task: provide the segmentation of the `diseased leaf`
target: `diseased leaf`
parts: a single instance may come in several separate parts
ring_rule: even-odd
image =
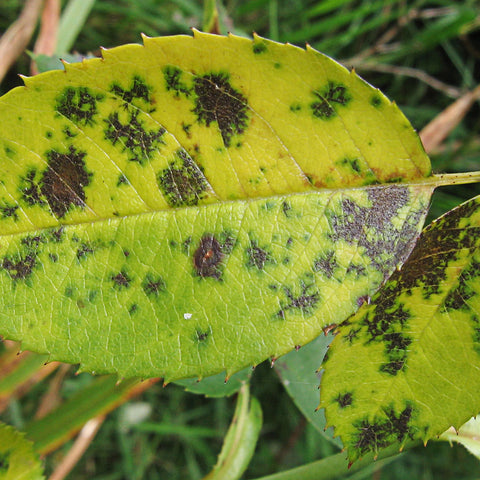
[[[410,257],[401,270],[394,273],[382,289],[374,296],[370,305],[365,305],[352,317],[342,323],[329,351],[321,384],[321,406],[325,407],[328,424],[335,426],[336,434],[340,436],[352,461],[371,451],[375,452],[395,442],[401,445],[410,440],[421,440],[425,442],[445,431],[450,426],[458,428],[480,410],[480,197],[476,197],[440,218],[425,229]]]
[[[44,479],[42,466],[33,448],[33,443],[27,440],[24,435],[16,430],[11,426],[0,423],[0,480],[40,480]]]
[[[395,105],[357,76],[310,48],[305,50],[255,37],[253,41],[233,36],[225,37],[196,33],[194,38],[185,36],[145,39],[145,45],[128,45],[103,52],[103,59],[89,60],[25,80],[26,86],[10,92],[0,100],[0,291],[3,301],[0,317],[0,334],[23,342],[23,348],[51,354],[50,358],[82,364],[81,369],[101,373],[117,372],[121,376],[164,376],[167,381],[185,377],[202,377],[226,370],[227,375],[314,339],[325,325],[342,321],[375,291],[408,254],[420,230],[436,179],[423,179],[430,174],[430,164],[414,131]]]

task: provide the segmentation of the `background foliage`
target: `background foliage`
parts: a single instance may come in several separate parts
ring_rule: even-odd
[[[363,77],[397,102],[416,129],[420,130],[464,92],[474,89],[480,82],[480,11],[477,0],[444,1],[402,0],[244,0],[226,0],[220,7],[220,31],[249,36],[254,31],[269,38],[302,46],[305,42],[357,70]],[[138,397],[110,414],[84,456],[69,478],[121,479],[202,478],[215,462],[234,409],[232,398],[207,399],[185,392],[180,386],[155,384]],[[264,425],[256,453],[244,478],[253,478],[312,461],[337,452],[337,447],[324,439],[296,408],[269,364],[263,364],[256,369],[252,377],[252,392],[261,402],[264,412]],[[99,46],[110,47],[130,42],[140,42],[140,32],[153,36],[183,33],[190,34],[190,27],[203,28],[204,2],[185,0],[145,0],[138,2],[123,0],[96,0],[84,24],[71,50],[99,55]],[[348,477],[382,479],[477,478],[478,461],[460,446],[431,442],[426,449],[420,447],[409,451],[374,473],[366,472]],[[478,100],[464,119],[431,155],[434,171],[451,172],[478,170],[480,163],[480,114]],[[0,419],[22,429],[37,410],[40,398],[58,384],[56,399],[66,399],[96,379],[86,374],[74,375],[75,367],[62,369],[63,379],[56,372],[37,384],[25,395],[10,400]],[[442,188],[434,196],[430,217],[436,217],[464,200],[480,193],[479,185]],[[1,94],[22,83],[17,74],[29,74],[30,57],[24,54],[0,85]],[[0,2],[0,33],[17,18],[24,2],[19,0]],[[58,461],[71,446],[70,442],[46,458],[47,473],[52,471]]]

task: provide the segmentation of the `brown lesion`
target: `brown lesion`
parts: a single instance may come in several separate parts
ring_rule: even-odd
[[[217,239],[211,234],[205,234],[202,238],[193,256],[193,263],[196,274],[203,278],[210,277],[219,280],[222,274],[221,266],[224,255],[221,245]]]
[[[196,95],[194,112],[197,116],[199,123],[204,123],[208,128],[213,122],[217,123],[219,129],[225,146],[230,148],[233,135],[243,134],[249,123],[248,105],[247,98],[240,92],[231,86],[228,74],[222,72],[218,73],[211,73],[201,76],[194,77],[194,91]]]
[[[86,194],[84,189],[90,184],[92,174],[87,172],[84,159],[86,152],[79,151],[71,144],[68,151],[64,153],[54,150],[47,151],[48,167],[44,172],[40,184],[40,191],[42,195],[47,201],[52,211],[58,218],[62,218],[72,206],[85,207]]]

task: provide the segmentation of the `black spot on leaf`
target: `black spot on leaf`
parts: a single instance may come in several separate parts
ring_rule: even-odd
[[[230,147],[232,137],[243,133],[247,127],[248,123],[248,103],[246,97],[231,86],[228,75],[224,73],[208,74],[202,76],[197,76],[194,80],[194,90],[196,95],[194,112],[197,116],[199,123],[204,123],[208,127],[213,122],[217,123],[219,129],[225,146]]]
[[[397,414],[393,407],[384,408],[384,418],[377,419],[376,421],[371,421],[367,419],[362,419],[353,423],[357,431],[355,438],[355,448],[358,449],[359,456],[362,456],[369,452],[376,452],[380,449],[385,447],[395,442],[402,442],[408,438],[413,439],[416,429],[411,424],[412,415],[414,411],[412,405],[406,405],[402,411]]]
[[[115,287],[121,290],[124,289],[129,288],[132,281],[132,280],[128,274],[123,268],[119,273],[115,274],[112,274],[111,279],[113,282]]]
[[[68,87],[63,90],[61,95],[57,97],[55,109],[59,113],[64,116],[77,125],[92,125],[94,122],[93,118],[97,113],[97,102],[104,98],[104,94],[94,94],[91,90],[86,87]]]
[[[314,261],[313,268],[314,272],[320,272],[324,273],[327,278],[331,278],[333,276],[334,272],[338,267],[338,263],[336,259],[335,251],[330,251],[320,256]]]
[[[186,84],[181,81],[182,71],[177,67],[171,66],[167,66],[163,68],[164,79],[167,91],[173,91],[176,97],[179,97],[182,93],[188,98],[190,94],[190,90]]]
[[[127,178],[124,174],[120,174],[117,181],[116,186],[119,187],[123,185],[127,185],[129,183]]]
[[[40,180],[37,174],[37,169],[32,168],[27,171],[25,176],[20,177],[19,189],[23,200],[26,203],[30,206],[37,205],[43,205],[46,203],[42,198],[40,189],[39,184]]]
[[[221,278],[221,263],[224,256],[221,246],[217,239],[212,234],[208,234],[203,236],[193,256],[193,263],[196,274],[202,278],[209,277],[217,279],[217,280]]]
[[[146,83],[142,78],[138,76],[134,76],[133,78],[131,87],[127,90],[122,88],[118,83],[113,83],[111,86],[110,91],[115,95],[121,98],[125,103],[130,104],[134,99],[138,99],[142,100],[147,103],[151,103],[151,92],[152,88],[146,84]]]
[[[143,122],[139,118],[139,111],[129,112],[129,119],[125,124],[120,120],[118,112],[114,112],[110,114],[107,120],[104,120],[107,126],[104,130],[105,138],[111,142],[114,146],[118,143],[122,146],[122,151],[128,151],[128,160],[144,165],[150,160],[153,153],[159,149],[161,145],[165,143],[162,138],[165,132],[164,128],[160,127],[156,130],[147,131]]]
[[[459,277],[458,286],[450,291],[445,300],[444,305],[447,310],[457,310],[462,309],[469,310],[470,308],[467,302],[477,294],[471,283],[480,276],[480,262],[473,259],[472,260],[469,266],[463,270]]]
[[[166,291],[166,284],[161,276],[152,274],[153,273],[148,273],[142,282],[142,287],[144,291],[147,296],[153,296],[157,297],[161,293]]]
[[[398,284],[398,288],[410,293],[414,287],[420,287],[424,298],[427,299],[432,295],[440,293],[440,288],[442,281],[446,280],[447,265],[457,258],[458,251],[464,248],[468,249],[471,253],[476,249],[480,235],[480,227],[460,228],[458,224],[461,219],[470,217],[479,207],[477,203],[469,202],[455,209],[455,213],[447,215],[425,228],[408,260],[400,272],[393,274]],[[448,300],[450,307],[455,298],[451,298]]]
[[[348,406],[352,405],[353,400],[353,396],[352,392],[348,392],[343,394],[339,394],[335,399],[335,400],[339,405],[342,408],[348,407]]]
[[[91,242],[85,242],[81,243],[76,252],[76,256],[78,260],[80,260],[85,258],[89,255],[94,253],[95,249],[95,245]]]
[[[207,181],[203,173],[184,149],[179,149],[176,153],[176,160],[170,163],[169,167],[159,172],[157,176],[157,182],[160,189],[164,195],[167,202],[171,207],[190,206],[197,205],[199,201],[203,198],[208,187]]]
[[[4,202],[4,204],[0,206],[0,214],[2,219],[12,218],[14,221],[18,221],[19,217],[17,211],[19,207],[18,205],[9,204],[8,202]]]
[[[135,314],[138,310],[139,309],[138,304],[133,303],[132,306],[131,304],[128,310],[128,313],[131,315]]]
[[[253,45],[252,49],[254,54],[259,54],[263,53],[267,51],[267,47],[265,43],[262,41],[257,41],[253,43]]]
[[[367,193],[372,206],[362,206],[347,198],[342,201],[342,213],[340,214],[327,210],[326,212],[333,233],[328,236],[334,242],[343,240],[350,244],[356,244],[364,249],[372,264],[386,277],[396,265],[407,256],[417,236],[416,227],[424,213],[423,207],[413,211],[403,224],[401,230],[392,222],[399,210],[407,204],[410,198],[410,193],[406,187],[396,186],[370,188]],[[353,271],[353,265],[349,271]]]
[[[247,262],[247,267],[254,267],[259,270],[263,270],[266,264],[271,264],[275,263],[273,259],[272,254],[265,248],[260,248],[255,240],[251,240],[250,245],[246,250]]]
[[[286,312],[296,313],[300,313],[304,315],[311,315],[318,304],[320,300],[319,292],[314,283],[306,283],[302,278],[299,282],[299,289],[292,289],[284,286],[284,293],[288,300],[281,302],[281,309],[277,312],[277,316],[284,319]]]
[[[7,271],[10,277],[14,280],[24,280],[31,276],[33,270],[37,264],[37,256],[35,252],[31,252],[23,256],[17,255],[7,256],[3,258],[1,265],[2,268]]]
[[[90,184],[91,173],[87,172],[84,160],[85,152],[77,151],[72,144],[66,153],[61,153],[54,150],[47,152],[48,166],[43,174],[41,182],[41,193],[46,198],[52,212],[59,218],[63,218],[71,206],[85,207],[85,193],[84,188]]]
[[[337,115],[337,111],[336,110],[338,106],[345,106],[350,102],[351,97],[346,86],[333,82],[329,82],[327,86],[321,90],[317,90],[312,92],[315,97],[317,97],[317,101],[310,104],[314,116],[321,119],[329,119]]]

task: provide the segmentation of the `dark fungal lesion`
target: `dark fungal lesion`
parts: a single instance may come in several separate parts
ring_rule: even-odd
[[[409,309],[402,303],[398,300],[397,295],[396,284],[393,280],[389,285],[385,286],[382,295],[378,297],[376,303],[369,309],[366,312],[360,320],[359,324],[364,330],[364,338],[366,338],[366,343],[379,343],[383,345],[386,361],[381,364],[379,368],[380,372],[393,376],[396,376],[399,372],[404,371],[407,367],[409,348],[413,340],[406,332],[411,315]]]
[[[39,185],[41,178],[37,169],[33,167],[28,169],[25,175],[20,176],[19,183],[19,188],[21,195],[22,200],[29,206],[39,205],[43,205],[46,203],[42,197],[41,190]]]
[[[459,277],[457,286],[451,289],[447,295],[444,302],[444,308],[447,310],[464,310],[469,311],[471,307],[469,306],[468,301],[478,294],[477,293],[471,282],[478,278],[480,275],[480,262],[472,258],[470,265],[462,271]]]
[[[141,285],[143,290],[148,297],[158,297],[160,293],[166,292],[166,283],[164,279],[160,275],[152,273],[148,273],[144,278]]]
[[[210,327],[206,329],[199,327],[197,327],[193,336],[194,341],[200,346],[201,345],[205,346],[210,337],[212,332]]]
[[[34,269],[38,265],[37,258],[37,254],[34,250],[30,252],[23,255],[17,254],[3,257],[1,264],[2,269],[6,270],[12,280],[25,280],[30,277]]]
[[[323,273],[329,280],[333,276],[335,271],[339,268],[335,251],[331,250],[323,253],[316,258],[313,264],[313,271]]]
[[[213,123],[217,124],[221,134],[225,147],[230,147],[232,143],[232,136],[243,134],[249,123],[248,103],[246,97],[240,92],[232,87],[228,74],[223,72],[218,73],[211,73],[200,76],[196,76],[194,80],[195,104],[193,111],[197,116],[198,122],[204,124],[208,127]]]
[[[334,399],[338,404],[340,408],[345,408],[352,405],[353,401],[353,393],[351,392],[345,392],[347,393],[340,394]]]
[[[189,98],[191,90],[181,79],[183,73],[181,69],[175,66],[171,65],[166,65],[162,71],[164,76],[166,91],[172,91],[177,98],[182,94]]]
[[[55,150],[51,150],[46,153],[48,164],[47,169],[43,172],[40,185],[40,190],[42,195],[47,201],[50,208],[56,217],[63,218],[72,206],[77,206],[83,208],[86,206],[85,202],[86,198],[85,189],[91,182],[92,174],[87,171],[84,159],[86,152],[79,151],[71,144],[67,152],[62,152]]]
[[[255,42],[254,40],[252,47],[253,53],[257,55],[258,54],[264,53],[268,50],[267,46],[264,41],[260,40],[256,40]]]
[[[147,84],[145,80],[138,75],[134,75],[132,79],[131,85],[129,89],[124,89],[119,83],[115,82],[111,84],[110,88],[110,92],[116,96],[121,98],[126,104],[131,104],[135,100],[142,100],[146,103],[151,103],[152,99],[151,95],[153,88]]]
[[[385,407],[383,418],[377,418],[373,421],[365,418],[356,421],[354,425],[356,432],[354,439],[354,446],[358,451],[360,457],[369,452],[375,453],[393,443],[397,442],[401,443],[408,439],[413,439],[417,428],[413,426],[412,421],[415,412],[412,404],[408,403],[401,412],[397,412],[393,406]]]
[[[417,428],[413,426],[412,420],[415,412],[412,404],[408,402],[400,413],[392,406],[383,409],[384,413],[383,418],[377,418],[373,421],[365,418],[356,421],[354,425],[356,432],[354,439],[354,446],[358,451],[360,457],[369,452],[376,453],[379,449],[384,448],[395,442],[401,443],[408,439],[413,439],[416,432]]]
[[[120,290],[127,289],[130,287],[133,280],[132,279],[126,270],[127,269],[121,269],[120,272],[111,274],[111,276],[110,277],[112,281],[115,288]]]
[[[8,203],[10,202],[3,201],[3,204],[0,205],[0,213],[1,219],[13,219],[15,222],[19,220],[19,217],[17,211],[19,207],[19,205],[13,204]]]
[[[259,246],[257,240],[250,240],[250,244],[245,250],[246,255],[247,259],[246,265],[250,268],[255,268],[261,271],[264,270],[266,265],[271,264],[276,264],[272,254],[266,246],[262,247]]]
[[[310,316],[317,307],[320,301],[320,294],[318,289],[315,284],[311,281],[309,277],[305,279],[299,279],[299,288],[283,287],[283,289],[286,299],[280,303],[280,309],[275,316],[285,319],[287,313],[299,313],[306,316]]]
[[[407,257],[418,235],[417,227],[425,213],[426,206],[422,205],[412,208],[402,223],[400,230],[393,220],[398,217],[398,212],[410,202],[410,193],[407,187],[397,186],[368,187],[367,194],[370,205],[360,205],[350,198],[341,199],[341,212],[327,208],[324,213],[328,218],[332,233],[328,234],[329,239],[335,243],[341,240],[363,248],[371,263],[386,278],[391,272],[403,259]]]
[[[192,206],[198,205],[199,201],[204,198],[209,185],[202,171],[193,160],[186,150],[182,149],[178,149],[175,154],[175,159],[170,163],[168,167],[160,171],[157,175],[157,183],[167,202],[171,207]]]
[[[98,113],[97,106],[97,102],[104,99],[104,95],[100,93],[95,93],[90,89],[86,87],[66,87],[56,100],[55,110],[75,124],[85,126],[94,124],[94,116]]]
[[[146,165],[156,151],[165,143],[162,138],[166,131],[163,127],[147,131],[144,120],[139,118],[140,114],[138,110],[128,112],[128,119],[125,123],[120,118],[119,112],[112,112],[107,119],[103,121],[108,125],[104,130],[104,135],[105,139],[110,141],[114,146],[120,145],[123,152],[127,151],[129,161],[136,162],[143,166]]]
[[[225,256],[220,243],[214,235],[210,234],[205,234],[201,239],[199,244],[193,255],[193,264],[196,275],[203,278],[209,277],[218,280],[220,280],[222,276],[222,261]]]
[[[310,106],[314,117],[326,120],[330,119],[336,116],[338,106],[345,106],[350,102],[352,98],[346,86],[340,83],[330,81],[325,87],[313,91],[312,94],[316,97],[316,101],[311,103]]]

